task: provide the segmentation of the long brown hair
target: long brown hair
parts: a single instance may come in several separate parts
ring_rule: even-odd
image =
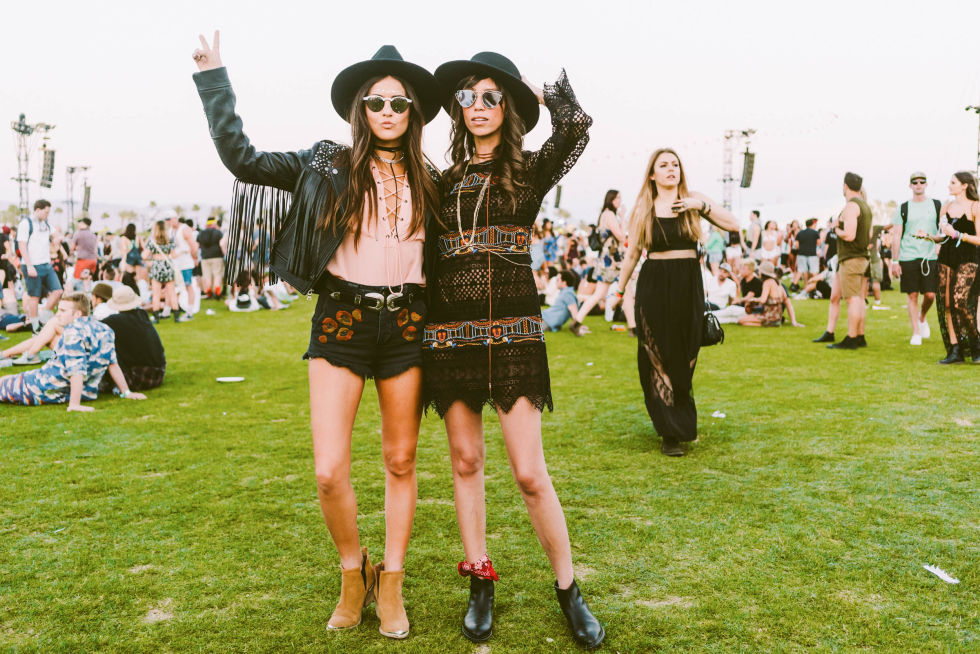
[[[524,179],[525,172],[522,151],[525,128],[524,123],[516,111],[514,103],[507,90],[490,77],[503,95],[501,106],[503,110],[503,121],[500,128],[501,140],[494,152],[492,172],[497,188],[512,211],[516,210],[517,204],[516,192],[518,188],[525,188],[529,186]],[[475,151],[474,138],[465,125],[462,109],[454,99],[450,104],[450,116],[452,120],[450,154],[452,164],[442,179],[447,189],[451,187],[462,178],[466,161],[472,157]],[[484,76],[473,75],[460,81],[454,90],[471,88],[482,79],[488,79]]]
[[[166,222],[162,220],[159,220],[154,223],[152,230],[152,235],[156,244],[161,245],[165,245],[172,241],[167,233],[167,229]]]
[[[658,158],[664,154],[672,154],[677,158],[679,170],[679,180],[677,188],[677,199],[683,199],[689,197],[684,170],[680,158],[672,148],[660,148],[653,153],[646,167],[642,185],[630,217],[630,235],[640,249],[649,249],[652,245],[652,230],[654,223],[663,231],[662,225],[654,210],[654,202],[658,193],[656,183],[650,178]],[[676,216],[681,221],[681,232],[691,240],[698,241],[701,235],[699,212],[692,209]]]
[[[317,221],[317,227],[337,235],[353,233],[355,247],[361,235],[365,203],[369,203],[370,214],[379,219],[377,194],[373,192],[376,184],[370,168],[375,139],[368,122],[362,100],[374,84],[388,76],[382,75],[367,80],[354,95],[349,114],[352,138],[352,147],[339,153],[333,165],[350,168],[350,178],[345,190],[338,198],[328,184],[328,195]],[[402,79],[392,76],[404,86],[406,95],[412,102],[409,109],[409,125],[400,143],[404,156],[403,163],[412,195],[412,218],[408,235],[416,234],[423,227],[427,211],[438,215],[439,199],[438,188],[426,169],[421,143],[424,120],[419,109],[420,101],[413,88]],[[338,215],[340,205],[345,207],[343,215]]]
[[[966,198],[974,202],[980,200],[978,194],[977,181],[972,172],[966,171],[954,172],[954,176],[960,183],[966,185]]]

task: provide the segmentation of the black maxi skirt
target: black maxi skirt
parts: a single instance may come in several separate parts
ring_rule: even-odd
[[[704,306],[703,283],[698,259],[648,259],[643,264],[637,281],[635,305],[638,340],[638,371],[647,409],[656,431],[665,442],[687,442],[697,439],[697,413],[693,393],[692,381],[702,337]]]

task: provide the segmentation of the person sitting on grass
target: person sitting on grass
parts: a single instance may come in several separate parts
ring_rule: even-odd
[[[141,299],[131,288],[123,286],[115,289],[107,305],[113,313],[102,321],[111,328],[115,335],[115,346],[118,364],[130,390],[141,391],[159,387],[163,382],[166,369],[166,362],[164,348],[157,332],[145,311],[140,307]],[[110,392],[117,385],[111,376],[104,376],[100,384],[99,391],[103,393]]]
[[[783,322],[783,314],[784,308],[788,313],[793,327],[805,327],[796,321],[793,305],[786,290],[780,282],[780,276],[775,267],[770,261],[764,261],[759,267],[759,272],[763,282],[762,293],[758,300],[758,304],[762,307],[762,314],[749,313],[738,320],[738,325],[747,326],[780,327]]]
[[[558,287],[559,291],[557,296],[550,306],[542,311],[542,317],[547,331],[559,331],[564,324],[572,317],[572,313],[578,306],[575,290],[578,284],[578,277],[575,273],[568,270],[563,270],[558,275]]]
[[[125,378],[117,363],[114,342],[114,334],[109,327],[89,316],[90,304],[88,297],[82,294],[62,295],[54,320],[64,329],[56,350],[56,355],[41,368],[0,378],[0,403],[29,405],[68,403],[67,411],[93,411],[94,407],[81,405],[82,400],[97,400],[99,382],[107,370],[121,390],[120,397],[141,400],[147,398],[140,393],[130,391]]]
[[[797,299],[825,299],[830,297],[832,290],[830,283],[833,281],[832,269],[824,269],[823,271],[811,276],[803,288],[794,298]]]
[[[112,286],[105,282],[98,282],[93,287],[91,292],[92,310],[92,316],[98,320],[102,320],[116,312],[110,306],[109,302],[113,296],[114,290]]]

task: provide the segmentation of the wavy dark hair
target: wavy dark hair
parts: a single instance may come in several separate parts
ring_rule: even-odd
[[[369,203],[370,214],[379,219],[377,195],[373,191],[376,183],[370,169],[375,142],[362,100],[375,84],[389,75],[380,75],[367,80],[355,94],[349,112],[352,140],[352,146],[338,154],[334,165],[350,168],[350,178],[346,189],[339,197],[334,194],[331,185],[326,185],[328,195],[317,220],[317,227],[338,235],[352,233],[356,247],[362,231],[365,203]],[[412,102],[409,109],[409,125],[400,143],[404,153],[403,163],[412,195],[412,218],[408,235],[416,234],[423,227],[427,211],[439,215],[439,189],[426,169],[421,143],[424,119],[420,112],[420,101],[413,88],[403,80],[391,75],[403,85],[406,95]],[[346,207],[343,215],[338,215],[340,206]]]
[[[129,223],[126,227],[123,235],[131,241],[135,241],[137,237],[136,227],[134,223]]]
[[[954,173],[954,176],[960,183],[966,185],[966,198],[974,202],[980,200],[978,194],[977,181],[972,172],[968,171],[962,171]]]
[[[492,78],[491,79],[503,95],[501,105],[503,112],[503,121],[500,129],[501,140],[494,152],[492,172],[497,188],[512,211],[517,209],[517,189],[531,186],[525,181],[525,169],[522,151],[525,126],[506,90]],[[472,157],[475,151],[474,138],[465,125],[462,109],[454,98],[450,104],[450,115],[452,122],[450,147],[448,151],[452,164],[443,177],[444,188],[449,189],[462,178],[466,161]],[[461,80],[453,91],[472,87],[487,76],[473,75]]]

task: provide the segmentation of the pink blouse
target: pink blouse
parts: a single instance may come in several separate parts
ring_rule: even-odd
[[[412,217],[411,190],[407,184],[405,175],[398,175],[398,187],[397,228],[393,230],[387,217],[376,219],[371,213],[370,204],[365,204],[361,235],[356,251],[353,234],[346,235],[327,266],[327,271],[334,276],[354,283],[371,286],[388,286],[395,289],[403,283],[426,284],[423,269],[424,229],[408,236]],[[388,216],[386,197],[395,197],[394,180],[388,171],[380,169],[372,159],[371,170],[376,182],[378,214]]]

